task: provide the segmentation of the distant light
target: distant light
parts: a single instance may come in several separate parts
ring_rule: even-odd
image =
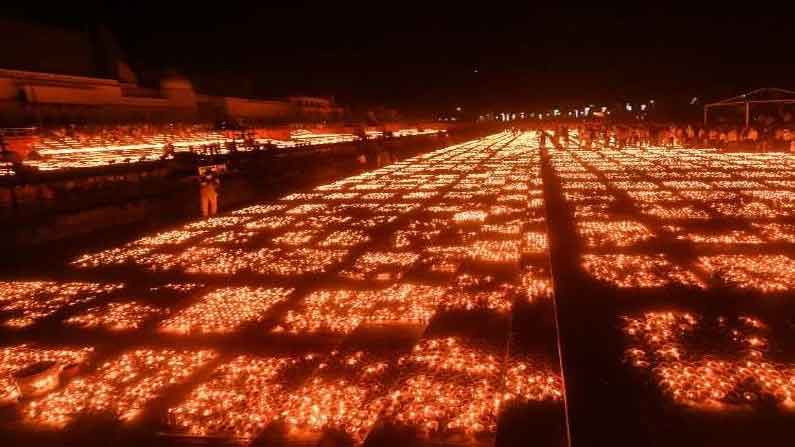
[[[593,106],[586,106],[588,107],[584,107],[583,114],[586,116],[588,116],[591,110],[591,107]]]
[[[560,110],[558,109],[554,109],[553,112],[554,116],[559,116],[560,114]]]
[[[655,104],[655,100],[652,99],[648,102],[651,104]]]
[[[699,98],[697,97],[693,97],[690,102],[691,105],[693,105],[698,102]]]
[[[473,71],[475,72],[473,73],[478,73],[479,71],[477,67],[475,67]]]
[[[626,106],[626,110],[630,112],[634,109],[633,108],[631,104],[632,103],[627,103]]]
[[[608,107],[605,106],[601,107],[601,109],[602,113],[606,113],[607,112],[607,108]]]
[[[641,104],[640,106],[640,110],[643,111],[645,111],[647,109],[647,105],[645,104]]]
[[[462,109],[459,105],[457,108],[456,106],[456,111],[460,112]]]

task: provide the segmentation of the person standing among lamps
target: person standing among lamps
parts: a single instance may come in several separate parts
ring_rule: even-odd
[[[218,192],[217,190],[220,185],[220,180],[217,174],[212,170],[208,170],[200,176],[200,200],[202,213],[203,217],[208,217],[217,214],[218,204]]]
[[[540,148],[544,148],[546,147],[547,135],[544,129],[540,127],[538,129],[539,146]]]

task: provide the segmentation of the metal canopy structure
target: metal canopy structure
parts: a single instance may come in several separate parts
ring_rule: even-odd
[[[714,108],[745,106],[745,119],[746,127],[750,126],[750,116],[751,106],[757,104],[795,104],[795,91],[777,88],[760,88],[747,93],[720,101],[707,104],[704,107],[704,125],[708,124],[709,111]]]

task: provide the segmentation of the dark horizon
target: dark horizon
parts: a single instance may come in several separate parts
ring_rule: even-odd
[[[33,11],[18,6],[0,8],[0,17],[74,29],[90,30],[105,24],[117,38],[134,71],[145,78],[172,68],[194,80],[199,89],[239,96],[269,97],[293,94],[333,95],[343,104],[361,107],[384,105],[410,111],[437,112],[460,106],[478,111],[547,107],[557,104],[653,98],[678,102],[694,97],[717,99],[759,87],[792,87],[795,65],[786,58],[795,34],[785,14],[757,16],[729,11],[663,8],[565,8],[511,7],[474,9],[421,5],[393,9],[307,5],[268,7],[187,8],[168,5],[105,6],[72,4]]]

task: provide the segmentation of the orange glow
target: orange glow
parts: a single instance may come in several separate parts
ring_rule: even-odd
[[[725,318],[719,318],[715,321],[705,321],[691,314],[676,312],[657,312],[625,319],[624,331],[631,343],[626,353],[627,361],[635,367],[650,371],[665,394],[679,404],[706,409],[724,409],[752,404],[763,398],[773,399],[776,403],[786,409],[795,409],[795,365],[773,362],[766,359],[768,329],[764,323],[752,317],[742,317],[730,325]],[[701,327],[713,325],[723,329],[729,336],[724,343],[734,351],[727,354],[705,355],[698,352],[691,352],[686,343],[686,337],[692,337]]]
[[[62,428],[80,414],[105,412],[121,420],[130,420],[136,418],[146,403],[157,397],[165,388],[185,381],[209,361],[217,356],[213,351],[198,351],[194,352],[165,349],[137,349],[105,363],[92,375],[75,379],[64,388],[47,396],[30,402],[23,410],[24,419],[31,423],[56,428]]]

